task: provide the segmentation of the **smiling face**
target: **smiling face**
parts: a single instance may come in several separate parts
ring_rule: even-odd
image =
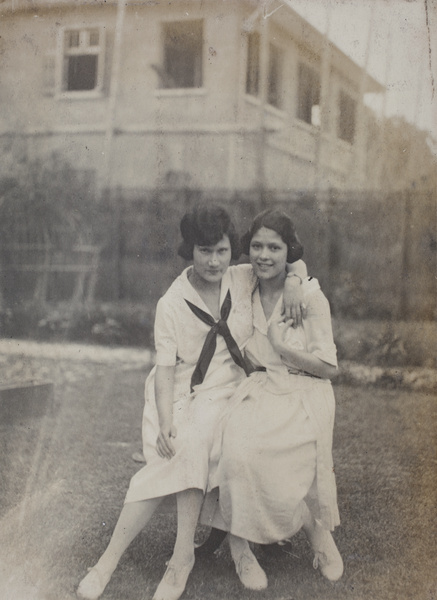
[[[204,246],[194,245],[193,254],[193,269],[197,278],[209,284],[220,282],[230,263],[231,259],[231,244],[228,236],[224,235],[218,243],[213,246]]]
[[[255,273],[260,280],[272,280],[276,278],[283,281],[286,275],[286,264],[288,248],[286,244],[281,237],[276,231],[262,226],[253,236],[250,243],[250,250],[249,257]]]

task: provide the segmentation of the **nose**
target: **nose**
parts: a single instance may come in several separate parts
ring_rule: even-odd
[[[210,265],[217,265],[219,261],[218,260],[218,256],[215,252],[211,254],[210,259],[209,261]]]
[[[260,253],[260,258],[264,260],[268,259],[268,248],[265,246],[263,246]]]

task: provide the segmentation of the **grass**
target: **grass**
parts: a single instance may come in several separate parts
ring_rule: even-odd
[[[335,389],[338,403],[335,437],[335,457],[341,524],[334,535],[345,562],[345,574],[339,582],[331,584],[312,568],[312,555],[303,535],[298,534],[288,546],[256,547],[256,552],[269,577],[269,588],[262,593],[246,591],[240,584],[225,545],[215,557],[197,561],[182,600],[372,600],[437,600],[435,507],[436,425],[435,399],[430,395],[375,388],[352,388],[340,386]],[[130,478],[138,467],[131,459],[131,453],[139,447],[144,373],[136,371],[118,371],[103,365],[95,365],[93,376],[69,382],[61,377],[62,365],[57,364],[57,412],[39,424],[27,423],[1,432],[0,463],[6,475],[0,496],[0,577],[0,598],[10,600],[70,600],[79,581],[105,548],[117,519]],[[150,600],[165,569],[165,562],[170,557],[175,534],[174,502],[170,499],[126,552],[101,600]]]

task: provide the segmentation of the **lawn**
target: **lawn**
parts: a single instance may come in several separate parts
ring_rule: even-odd
[[[345,574],[339,582],[331,584],[312,568],[312,555],[304,536],[298,534],[291,544],[281,547],[256,547],[256,553],[269,578],[269,589],[260,593],[246,591],[237,579],[226,545],[213,557],[197,561],[182,600],[350,600],[437,600],[436,527],[436,421],[435,398],[431,395],[395,390],[338,386],[336,390],[338,404],[335,437],[335,461],[342,524],[334,534],[345,563]],[[56,394],[57,412],[40,423],[22,423],[11,429],[3,428],[0,460],[3,482],[0,494],[0,597],[4,600],[66,600],[73,598],[78,582],[104,549],[116,521],[130,477],[139,468],[131,459],[131,453],[139,448],[144,372],[98,365],[85,377],[62,377],[62,365],[58,364]],[[174,503],[170,501],[165,504],[146,529],[127,550],[101,600],[150,600],[165,569],[165,562],[170,557],[175,533]]]

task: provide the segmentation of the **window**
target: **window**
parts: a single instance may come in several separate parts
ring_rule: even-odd
[[[198,88],[202,86],[203,25],[201,21],[183,21],[179,22],[166,23],[163,25],[164,43],[164,72],[160,73],[161,87],[166,88]]]
[[[320,126],[320,77],[318,72],[304,63],[300,63],[298,74],[298,93],[297,118],[309,124],[316,126]]]
[[[339,109],[338,132],[338,137],[352,144],[355,136],[356,101],[341,89],[339,97]]]
[[[73,29],[64,31],[63,48],[63,60],[62,91],[72,92],[89,91],[100,91],[102,86],[103,56],[102,50],[103,44],[103,32],[98,28],[87,28],[85,29]]]
[[[268,82],[267,93],[267,102],[273,106],[280,108],[282,107],[282,83],[283,61],[283,54],[282,50],[273,44],[269,44]]]
[[[246,75],[246,93],[257,97],[259,93],[259,83],[260,61],[260,34],[256,32],[248,34],[247,66]]]

